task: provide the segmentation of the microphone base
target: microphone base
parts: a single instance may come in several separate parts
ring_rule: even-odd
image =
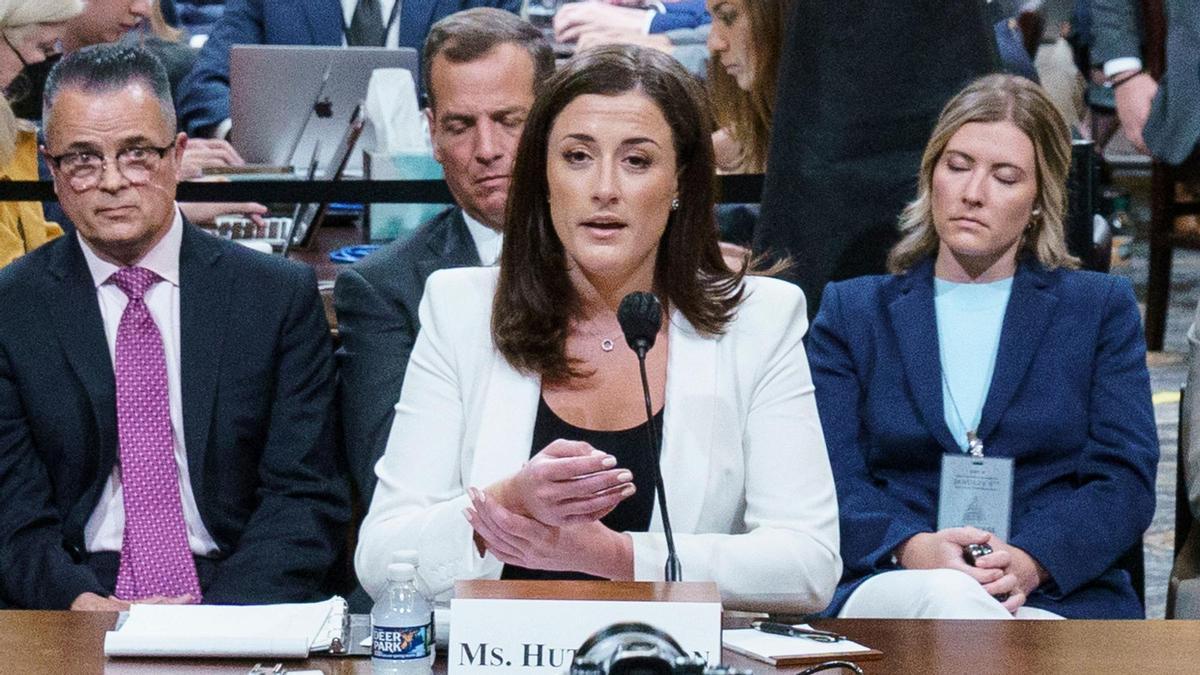
[[[678,557],[672,551],[668,557],[665,566],[665,580],[668,582],[679,582],[683,580],[682,576],[681,567]]]

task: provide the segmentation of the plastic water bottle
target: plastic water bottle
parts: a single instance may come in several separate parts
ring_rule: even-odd
[[[415,583],[415,567],[409,563],[393,563],[388,566],[388,587],[372,608],[372,672],[377,675],[429,675],[432,671],[434,655],[433,612],[431,603],[418,589]]]

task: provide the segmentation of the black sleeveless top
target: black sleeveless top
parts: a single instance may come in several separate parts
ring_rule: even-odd
[[[562,439],[585,442],[617,458],[617,467],[627,469],[632,473],[636,492],[622,501],[600,521],[616,532],[644,532],[648,530],[655,502],[654,464],[658,449],[651,451],[645,422],[630,429],[615,431],[599,431],[580,428],[563,421],[541,397],[534,426],[531,457],[555,440]],[[504,565],[501,579],[578,580],[596,579],[597,577],[577,572],[534,570],[512,565]],[[654,416],[656,428],[662,430],[663,410]]]

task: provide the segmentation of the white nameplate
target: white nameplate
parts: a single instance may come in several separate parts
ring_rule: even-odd
[[[456,598],[451,601],[451,632],[446,656],[450,675],[561,675],[570,664],[576,649],[592,634],[615,623],[635,621],[648,624],[669,634],[688,652],[706,658],[710,664],[719,664],[721,656],[721,604],[717,602],[667,602]]]

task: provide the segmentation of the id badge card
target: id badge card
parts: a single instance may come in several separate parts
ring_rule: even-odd
[[[977,457],[966,454],[943,454],[942,461],[937,526],[939,530],[950,527],[971,526],[990,532],[1003,541],[1008,541],[1011,518],[1013,485],[1013,458]]]

